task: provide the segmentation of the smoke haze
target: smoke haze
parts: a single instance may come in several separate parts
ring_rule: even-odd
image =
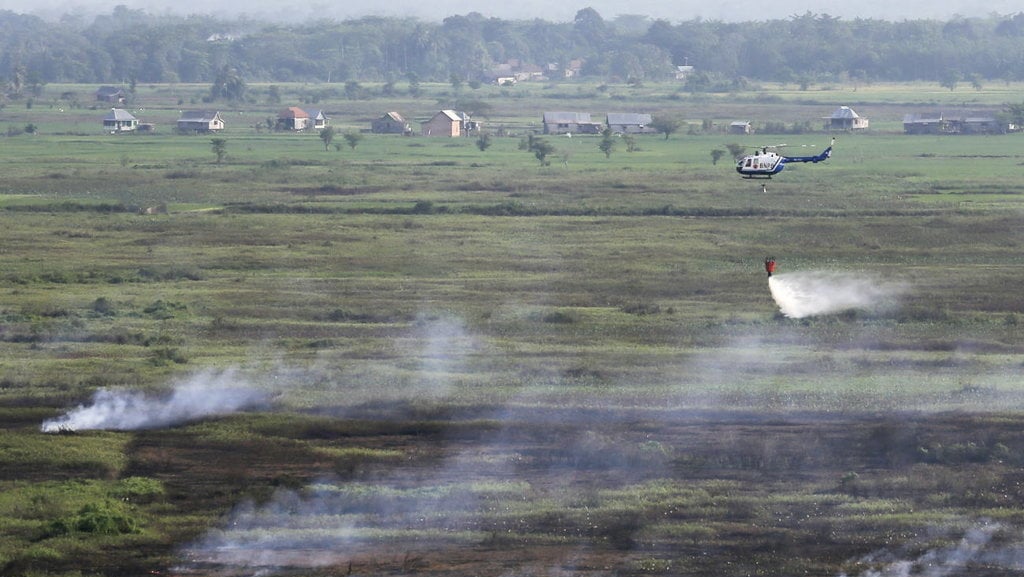
[[[906,287],[900,283],[890,283],[862,274],[814,271],[781,274],[769,277],[769,286],[772,296],[783,315],[792,318],[799,318],[837,313],[852,309],[877,310],[893,304],[895,298],[906,292]]]
[[[40,429],[44,432],[77,431],[82,430],[136,430],[166,427],[206,417],[228,414],[261,404],[267,400],[265,394],[240,382],[237,370],[204,371],[176,384],[168,396],[151,396],[135,391],[101,389],[96,391],[90,405],[81,405],[58,418],[45,421]]]
[[[893,559],[893,553],[886,551],[876,552],[860,561],[881,566],[863,571],[858,577],[946,577],[950,575],[972,575],[971,565],[982,565],[989,569],[994,568],[1016,572],[1024,568],[1024,553],[1018,536],[999,534],[1007,532],[1000,524],[989,521],[982,521],[967,529],[957,544],[947,547],[930,549],[916,557]],[[843,573],[839,577],[848,577]]]

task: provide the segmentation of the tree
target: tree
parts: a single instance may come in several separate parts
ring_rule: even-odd
[[[449,77],[449,82],[456,93],[460,91],[462,87],[463,81],[461,77],[457,74],[453,72]]]
[[[725,155],[726,151],[721,149],[713,149],[711,152],[711,156],[713,165],[717,165],[717,162]]]
[[[238,101],[243,99],[247,89],[247,85],[235,68],[225,65],[221,69],[218,73],[211,88],[210,95],[211,100],[226,99],[230,101]]]
[[[348,100],[357,100],[367,98],[367,91],[361,86],[359,82],[352,80],[345,82],[345,95]]]
[[[482,152],[486,151],[491,145],[490,133],[481,133],[476,142],[477,148]]]
[[[598,145],[599,149],[605,154],[606,158],[610,158],[616,147],[615,135],[610,128],[605,128],[602,133],[602,138]]]
[[[267,90],[268,94],[267,99],[268,103],[273,104],[279,104],[281,101],[280,88],[276,85],[270,85]]]
[[[664,133],[666,141],[670,135],[678,131],[682,127],[683,122],[680,118],[672,116],[656,116],[652,118],[650,126],[659,132]]]
[[[542,138],[530,134],[526,139],[520,141],[519,149],[528,151],[533,153],[535,157],[539,160],[542,166],[546,166],[550,164],[546,157],[555,152],[555,147]]]
[[[408,80],[408,86],[409,94],[414,97],[418,97],[422,94],[422,90],[420,84],[418,76],[414,72],[410,72],[407,76]]]
[[[353,151],[363,138],[363,136],[361,133],[349,131],[345,133],[344,138],[345,140]]]
[[[573,29],[575,34],[582,40],[594,48],[601,51],[612,35],[608,26],[598,12],[592,8],[588,7],[580,10],[575,14]]]
[[[336,128],[328,126],[322,129],[319,134],[320,139],[323,141],[325,149],[327,152],[336,134]]]
[[[626,151],[630,153],[635,152],[639,150],[639,146],[636,139],[634,135],[630,134],[625,134],[622,136],[622,140],[626,147]]]
[[[458,102],[458,108],[466,112],[472,117],[479,116],[485,118],[490,118],[490,114],[494,108],[489,102],[479,99],[460,99]]]
[[[734,159],[738,159],[743,156],[745,150],[745,146],[735,143],[730,143],[726,145],[727,150],[728,148],[729,153]]]
[[[211,140],[211,148],[216,157],[216,163],[220,165],[226,156],[227,140],[223,138],[215,138]]]
[[[962,77],[959,71],[955,69],[949,68],[942,73],[942,77],[940,81],[940,85],[945,88],[947,88],[951,91],[954,91],[957,85],[961,81]]]

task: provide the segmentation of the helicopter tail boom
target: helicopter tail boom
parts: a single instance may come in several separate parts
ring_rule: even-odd
[[[824,161],[830,158],[833,146],[834,146],[835,138],[833,138],[830,144],[822,153],[813,156],[791,157],[784,157],[785,162],[807,162],[816,163]]]

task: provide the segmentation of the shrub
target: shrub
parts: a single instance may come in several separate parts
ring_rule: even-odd
[[[571,324],[577,322],[576,316],[570,312],[564,311],[556,311],[545,315],[542,319],[544,323],[561,324]]]
[[[121,480],[118,488],[113,491],[113,496],[129,502],[140,503],[147,503],[152,502],[162,497],[165,493],[165,489],[163,483],[158,480],[147,477],[132,476]]]
[[[92,307],[93,312],[105,316],[110,316],[114,314],[114,310],[113,305],[110,300],[104,297],[99,297],[93,302]]]
[[[161,299],[154,302],[143,309],[144,313],[158,320],[166,320],[174,317],[177,312],[186,310],[188,308],[184,304],[165,301]]]
[[[64,535],[76,532],[109,535],[131,534],[140,532],[138,522],[124,510],[124,505],[109,500],[101,503],[90,503],[81,508],[76,515],[56,520],[50,524],[50,536]]]
[[[151,357],[150,362],[155,366],[166,366],[172,364],[187,364],[190,359],[176,347],[162,347],[154,350]]]

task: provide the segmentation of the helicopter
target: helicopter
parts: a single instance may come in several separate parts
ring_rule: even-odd
[[[737,162],[736,171],[745,178],[755,178],[762,177],[769,178],[782,171],[787,163],[799,162],[804,163],[808,162],[815,163],[822,162],[830,158],[836,138],[832,138],[830,145],[820,154],[812,156],[784,156],[777,153],[774,149],[785,145],[766,146],[759,149],[753,154],[745,156]]]

